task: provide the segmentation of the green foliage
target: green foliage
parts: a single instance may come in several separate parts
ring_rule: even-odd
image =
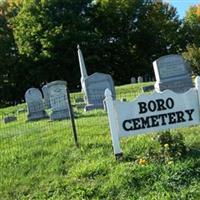
[[[200,5],[196,5],[189,8],[186,15],[184,25],[186,28],[186,30],[188,38],[186,38],[186,39],[191,46],[193,44],[199,47],[200,45],[200,11]]]
[[[98,0],[93,6],[89,14],[91,21],[91,25],[96,34],[98,40],[94,40],[95,44],[89,44],[91,45],[95,45],[95,49],[96,55],[101,62],[103,66],[110,66],[106,71],[112,74],[117,83],[127,83],[130,78],[130,74],[144,75],[146,73],[153,74],[152,61],[163,55],[170,53],[174,53],[178,51],[180,46],[181,36],[177,37],[177,32],[179,32],[181,23],[176,13],[176,10],[168,4],[164,4],[160,2],[135,0],[137,1],[124,1],[120,0],[116,1],[111,0],[105,1]],[[92,62],[92,58],[88,58],[89,62]],[[123,71],[121,69],[123,65]],[[102,67],[98,69],[101,70]]]
[[[183,53],[184,58],[190,63],[192,70],[195,75],[199,75],[200,71],[200,46],[197,46],[194,44],[190,45],[187,46],[187,51]]]
[[[30,85],[39,85],[42,83],[58,79],[64,79],[68,81],[69,85],[75,87],[79,83],[78,64],[76,52],[76,46],[79,42],[81,38],[84,38],[84,28],[86,28],[83,16],[89,0],[81,1],[82,0],[70,1],[48,1],[44,0],[38,1],[33,0],[31,1],[24,1],[23,6],[17,16],[13,20],[15,39],[20,53],[24,59],[24,68],[23,70],[26,74]]]
[[[172,53],[176,53],[180,50],[181,40],[180,35],[176,34],[181,31],[181,22],[178,18],[177,12],[175,8],[170,5],[166,3],[159,2],[157,3],[148,4],[146,8],[143,8],[142,13],[141,11],[138,23],[138,36],[136,39],[137,43],[135,44],[138,46],[139,54],[143,60],[139,62],[144,64],[150,58],[152,62],[159,57],[163,55]],[[146,48],[149,51],[141,51]]]
[[[9,5],[6,1],[2,1],[0,4],[0,94],[1,98],[0,101],[0,105],[10,103],[8,102],[13,101],[20,96],[17,95],[17,88],[14,92],[16,85],[16,84],[14,76],[15,71],[18,66],[18,53],[13,34],[12,27],[12,26],[9,19],[10,19],[11,11]]]
[[[32,86],[38,87],[42,84],[58,79],[62,79],[67,80],[68,86],[75,91],[80,84],[80,76],[78,62],[76,45],[80,44],[84,55],[88,71],[88,75],[97,71],[112,74],[116,84],[128,83],[132,76],[144,75],[146,73],[153,74],[152,61],[165,54],[174,53],[184,48],[185,44],[182,39],[181,34],[177,34],[181,29],[181,23],[177,16],[175,8],[167,4],[160,1],[133,0],[99,0],[95,1],[89,0],[24,0],[10,0],[8,4],[8,12],[7,18],[9,21],[13,44],[15,48],[4,48],[13,56],[12,50],[16,51],[18,55],[12,71],[12,78],[8,76],[8,85],[17,88],[18,92],[12,93],[12,102],[14,98],[21,100],[26,89]],[[11,61],[13,59],[5,60],[5,65]],[[8,101],[7,94],[6,93],[4,99]],[[8,72],[0,72],[4,75]],[[0,82],[3,79],[1,75]]]
[[[186,144],[185,146],[183,135],[180,133],[175,134],[177,135],[170,135],[172,134],[168,131],[159,135],[158,140],[159,143],[161,147],[161,153],[165,161],[165,162],[170,160],[173,159],[181,158],[185,156],[187,152],[186,149],[187,151]]]
[[[186,50],[183,54],[184,58],[189,61],[190,64],[195,75],[200,73],[200,60],[199,62],[200,54],[200,5],[196,5],[189,8],[186,15],[184,25],[185,32],[187,33],[185,38],[187,42],[187,46]]]

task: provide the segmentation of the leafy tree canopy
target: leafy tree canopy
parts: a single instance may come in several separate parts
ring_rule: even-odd
[[[95,72],[101,72],[110,73],[113,77],[116,84],[120,84],[129,83],[132,76],[144,75],[146,73],[153,74],[152,61],[163,55],[173,53],[177,53],[184,49],[186,45],[186,34],[181,34],[191,29],[186,26],[182,26],[182,22],[178,18],[176,9],[168,4],[161,1],[147,0],[41,0],[9,0],[3,5],[8,7],[3,9],[5,25],[0,27],[4,32],[4,39],[10,34],[8,43],[3,40],[3,45],[10,45],[10,48],[5,47],[4,51],[8,51],[1,55],[2,60],[8,53],[11,57],[5,62],[4,69],[8,69],[12,72],[12,79],[10,75],[7,82],[18,89],[17,95],[13,93],[16,98],[22,97],[27,88],[32,86],[38,87],[47,82],[59,79],[67,80],[69,88],[75,90],[80,83],[80,77],[76,46],[80,43],[87,67],[88,74]],[[15,64],[9,64],[13,57]],[[8,75],[8,70],[2,73]],[[6,68],[7,63],[10,67]]]

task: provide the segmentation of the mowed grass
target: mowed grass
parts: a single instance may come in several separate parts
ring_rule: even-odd
[[[162,200],[181,199],[200,199],[200,126],[196,126],[172,130],[172,134],[180,132],[184,135],[186,146],[191,149],[187,154],[171,163],[161,162],[155,159],[149,159],[144,166],[137,161],[141,158],[147,158],[148,150],[151,149],[159,153],[159,145],[155,138],[158,133],[147,134],[121,139],[121,145],[124,155],[121,160],[116,161],[113,153],[107,115],[103,110],[97,110],[85,113],[81,109],[77,109],[73,100],[76,122],[80,147],[78,149],[74,143],[70,120],[51,122],[47,119],[35,122],[26,122],[26,117],[25,113],[17,114],[18,120],[7,124],[0,121],[0,199],[5,200],[20,199],[56,199],[60,200],[65,199],[101,199],[119,200],[138,199],[144,200],[155,199]],[[118,99],[125,98],[129,100],[133,99],[141,93],[141,87],[150,83],[139,84],[116,87],[116,90]],[[14,112],[25,105],[20,105],[17,107],[12,107],[0,110],[1,115]],[[71,96],[76,97],[81,94],[72,94]]]

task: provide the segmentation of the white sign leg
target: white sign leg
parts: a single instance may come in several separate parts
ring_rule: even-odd
[[[114,108],[112,95],[111,91],[107,88],[105,91],[105,97],[106,104],[108,115],[109,124],[110,128],[112,141],[113,145],[113,148],[116,159],[122,156],[122,152],[120,146],[120,140],[119,138],[117,124],[119,123],[115,122],[115,120],[116,118],[114,114],[115,113]]]

